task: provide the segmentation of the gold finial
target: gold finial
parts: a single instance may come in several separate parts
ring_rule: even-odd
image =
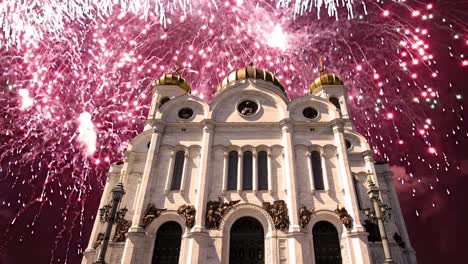
[[[319,72],[322,74],[326,73],[325,72],[324,64],[323,61],[323,57],[320,57],[319,60],[319,64],[320,64],[319,68]]]

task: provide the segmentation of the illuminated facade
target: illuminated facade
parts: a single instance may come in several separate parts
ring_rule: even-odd
[[[364,137],[355,131],[349,115],[346,92],[343,82],[336,76],[322,71],[320,76],[310,87],[310,93],[289,101],[281,84],[271,72],[249,66],[232,72],[221,82],[211,104],[190,95],[190,87],[179,75],[167,74],[160,78],[154,88],[151,109],[143,132],[131,141],[125,155],[125,161],[111,166],[100,207],[106,205],[110,199],[110,191],[124,174],[123,183],[126,192],[119,208],[128,208],[125,218],[114,227],[106,258],[106,263],[363,263],[383,263],[384,257],[377,226],[367,220],[364,209],[373,207],[367,193],[369,174],[379,188],[382,202],[392,208],[392,216],[385,224],[392,258],[398,263],[416,263],[415,253],[411,247],[390,172],[387,164],[374,164],[373,155]],[[88,247],[84,254],[83,263],[93,263],[100,249],[105,226],[97,216]]]

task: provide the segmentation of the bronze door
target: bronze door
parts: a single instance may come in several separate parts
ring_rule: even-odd
[[[328,222],[324,221],[320,221],[314,225],[313,230],[313,238],[315,258],[315,264],[342,264],[341,250],[338,233],[334,225]]]
[[[156,236],[156,240],[154,250],[152,264],[178,264],[179,262],[180,248],[181,244],[182,230],[181,226],[175,222],[166,222],[159,228]]]
[[[257,264],[264,263],[264,234],[263,227],[259,221],[252,217],[244,217],[237,220],[233,225],[230,231],[230,238],[229,261],[230,264]]]

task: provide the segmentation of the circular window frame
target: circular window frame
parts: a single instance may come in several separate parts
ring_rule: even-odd
[[[302,110],[302,117],[308,121],[316,121],[320,118],[321,114],[321,113],[318,109],[311,106],[305,106]],[[309,118],[304,115],[304,111],[308,108],[311,108],[315,110],[317,112],[317,116],[313,118]]]
[[[177,112],[177,117],[179,121],[184,121],[184,122],[193,120],[195,116],[195,111],[192,107],[186,106],[179,108]],[[185,109],[188,109],[192,111],[192,113],[190,117],[186,119],[180,117],[180,112]]]
[[[257,99],[251,98],[242,98],[236,103],[235,108],[235,112],[240,116],[245,119],[251,119],[257,116],[259,113],[261,109],[261,105]],[[241,113],[238,109],[240,104],[247,101],[250,101],[256,104],[257,106],[257,110],[251,115],[245,115]]]

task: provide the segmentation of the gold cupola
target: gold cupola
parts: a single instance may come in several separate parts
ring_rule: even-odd
[[[218,94],[225,90],[229,89],[232,84],[240,80],[245,80],[249,79],[262,80],[271,83],[280,89],[282,93],[286,96],[286,93],[284,88],[277,77],[271,72],[266,70],[253,67],[253,63],[250,63],[248,67],[242,68],[237,69],[229,73],[222,81],[218,86],[215,94]]]
[[[179,71],[178,69],[175,74],[170,74],[172,73],[167,73],[160,77],[156,82],[156,86],[173,85],[178,86],[184,90],[188,93],[192,93],[191,92],[190,86],[184,78],[180,76]]]
[[[310,86],[310,93],[313,94],[319,91],[321,86],[324,85],[342,85],[344,84],[342,80],[337,76],[334,74],[327,73],[325,72],[322,59],[320,59],[320,70],[319,68],[320,73],[320,77],[317,78]]]

